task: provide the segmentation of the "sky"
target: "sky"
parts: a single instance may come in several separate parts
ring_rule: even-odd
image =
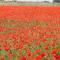
[[[19,1],[23,1],[34,2],[39,2],[46,1],[53,2],[53,0],[16,0]],[[7,1],[13,1],[11,0],[4,0]]]
[[[45,1],[53,2],[53,0],[16,0],[19,1],[27,1],[38,2],[36,1],[40,2]]]

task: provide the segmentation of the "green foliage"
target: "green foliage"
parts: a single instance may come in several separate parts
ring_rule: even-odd
[[[3,56],[5,57],[5,60],[9,60],[8,56],[7,55]]]
[[[10,50],[11,54],[14,54],[16,52],[14,51],[16,50],[12,49]]]
[[[49,50],[53,50],[53,47],[51,46],[49,46]]]
[[[25,55],[26,54],[26,50],[22,50],[22,54]]]
[[[36,46],[36,49],[40,49],[42,47],[40,46]]]
[[[0,55],[7,55],[7,52],[3,50],[0,50]]]
[[[60,52],[58,52],[55,54],[60,55]]]

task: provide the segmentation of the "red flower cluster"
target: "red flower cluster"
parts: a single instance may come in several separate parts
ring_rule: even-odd
[[[2,7],[4,6],[0,7],[0,60],[58,60],[58,59],[60,60],[60,52],[59,54],[60,48],[60,42],[59,44],[60,40],[60,19],[59,21],[60,15],[60,7],[35,7],[17,6],[18,7],[10,6],[9,7],[7,6]]]

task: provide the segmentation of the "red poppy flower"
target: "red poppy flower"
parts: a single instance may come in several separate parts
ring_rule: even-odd
[[[60,55],[55,55],[56,60],[57,59],[60,59]]]
[[[35,54],[39,53],[41,51],[39,50],[35,50]]]
[[[47,54],[43,53],[39,55],[41,55],[41,57],[43,57]]]
[[[26,55],[31,56],[31,53],[29,52],[26,53],[28,54]]]
[[[1,59],[1,60],[5,60],[3,56]]]
[[[42,59],[45,55],[45,53],[44,53],[40,54],[40,55],[36,57],[36,60],[38,60]]]
[[[45,50],[48,50],[50,48],[47,46],[46,45]]]
[[[52,49],[51,54],[56,54],[57,52],[57,50],[53,50]]]
[[[7,47],[5,47],[4,50],[7,51],[10,49]]]
[[[21,59],[23,60],[27,60],[25,56]]]

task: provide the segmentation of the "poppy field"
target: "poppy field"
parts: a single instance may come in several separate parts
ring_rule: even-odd
[[[0,6],[0,60],[60,60],[60,7],[51,7],[53,6],[49,7],[45,6],[46,7],[36,6]]]

